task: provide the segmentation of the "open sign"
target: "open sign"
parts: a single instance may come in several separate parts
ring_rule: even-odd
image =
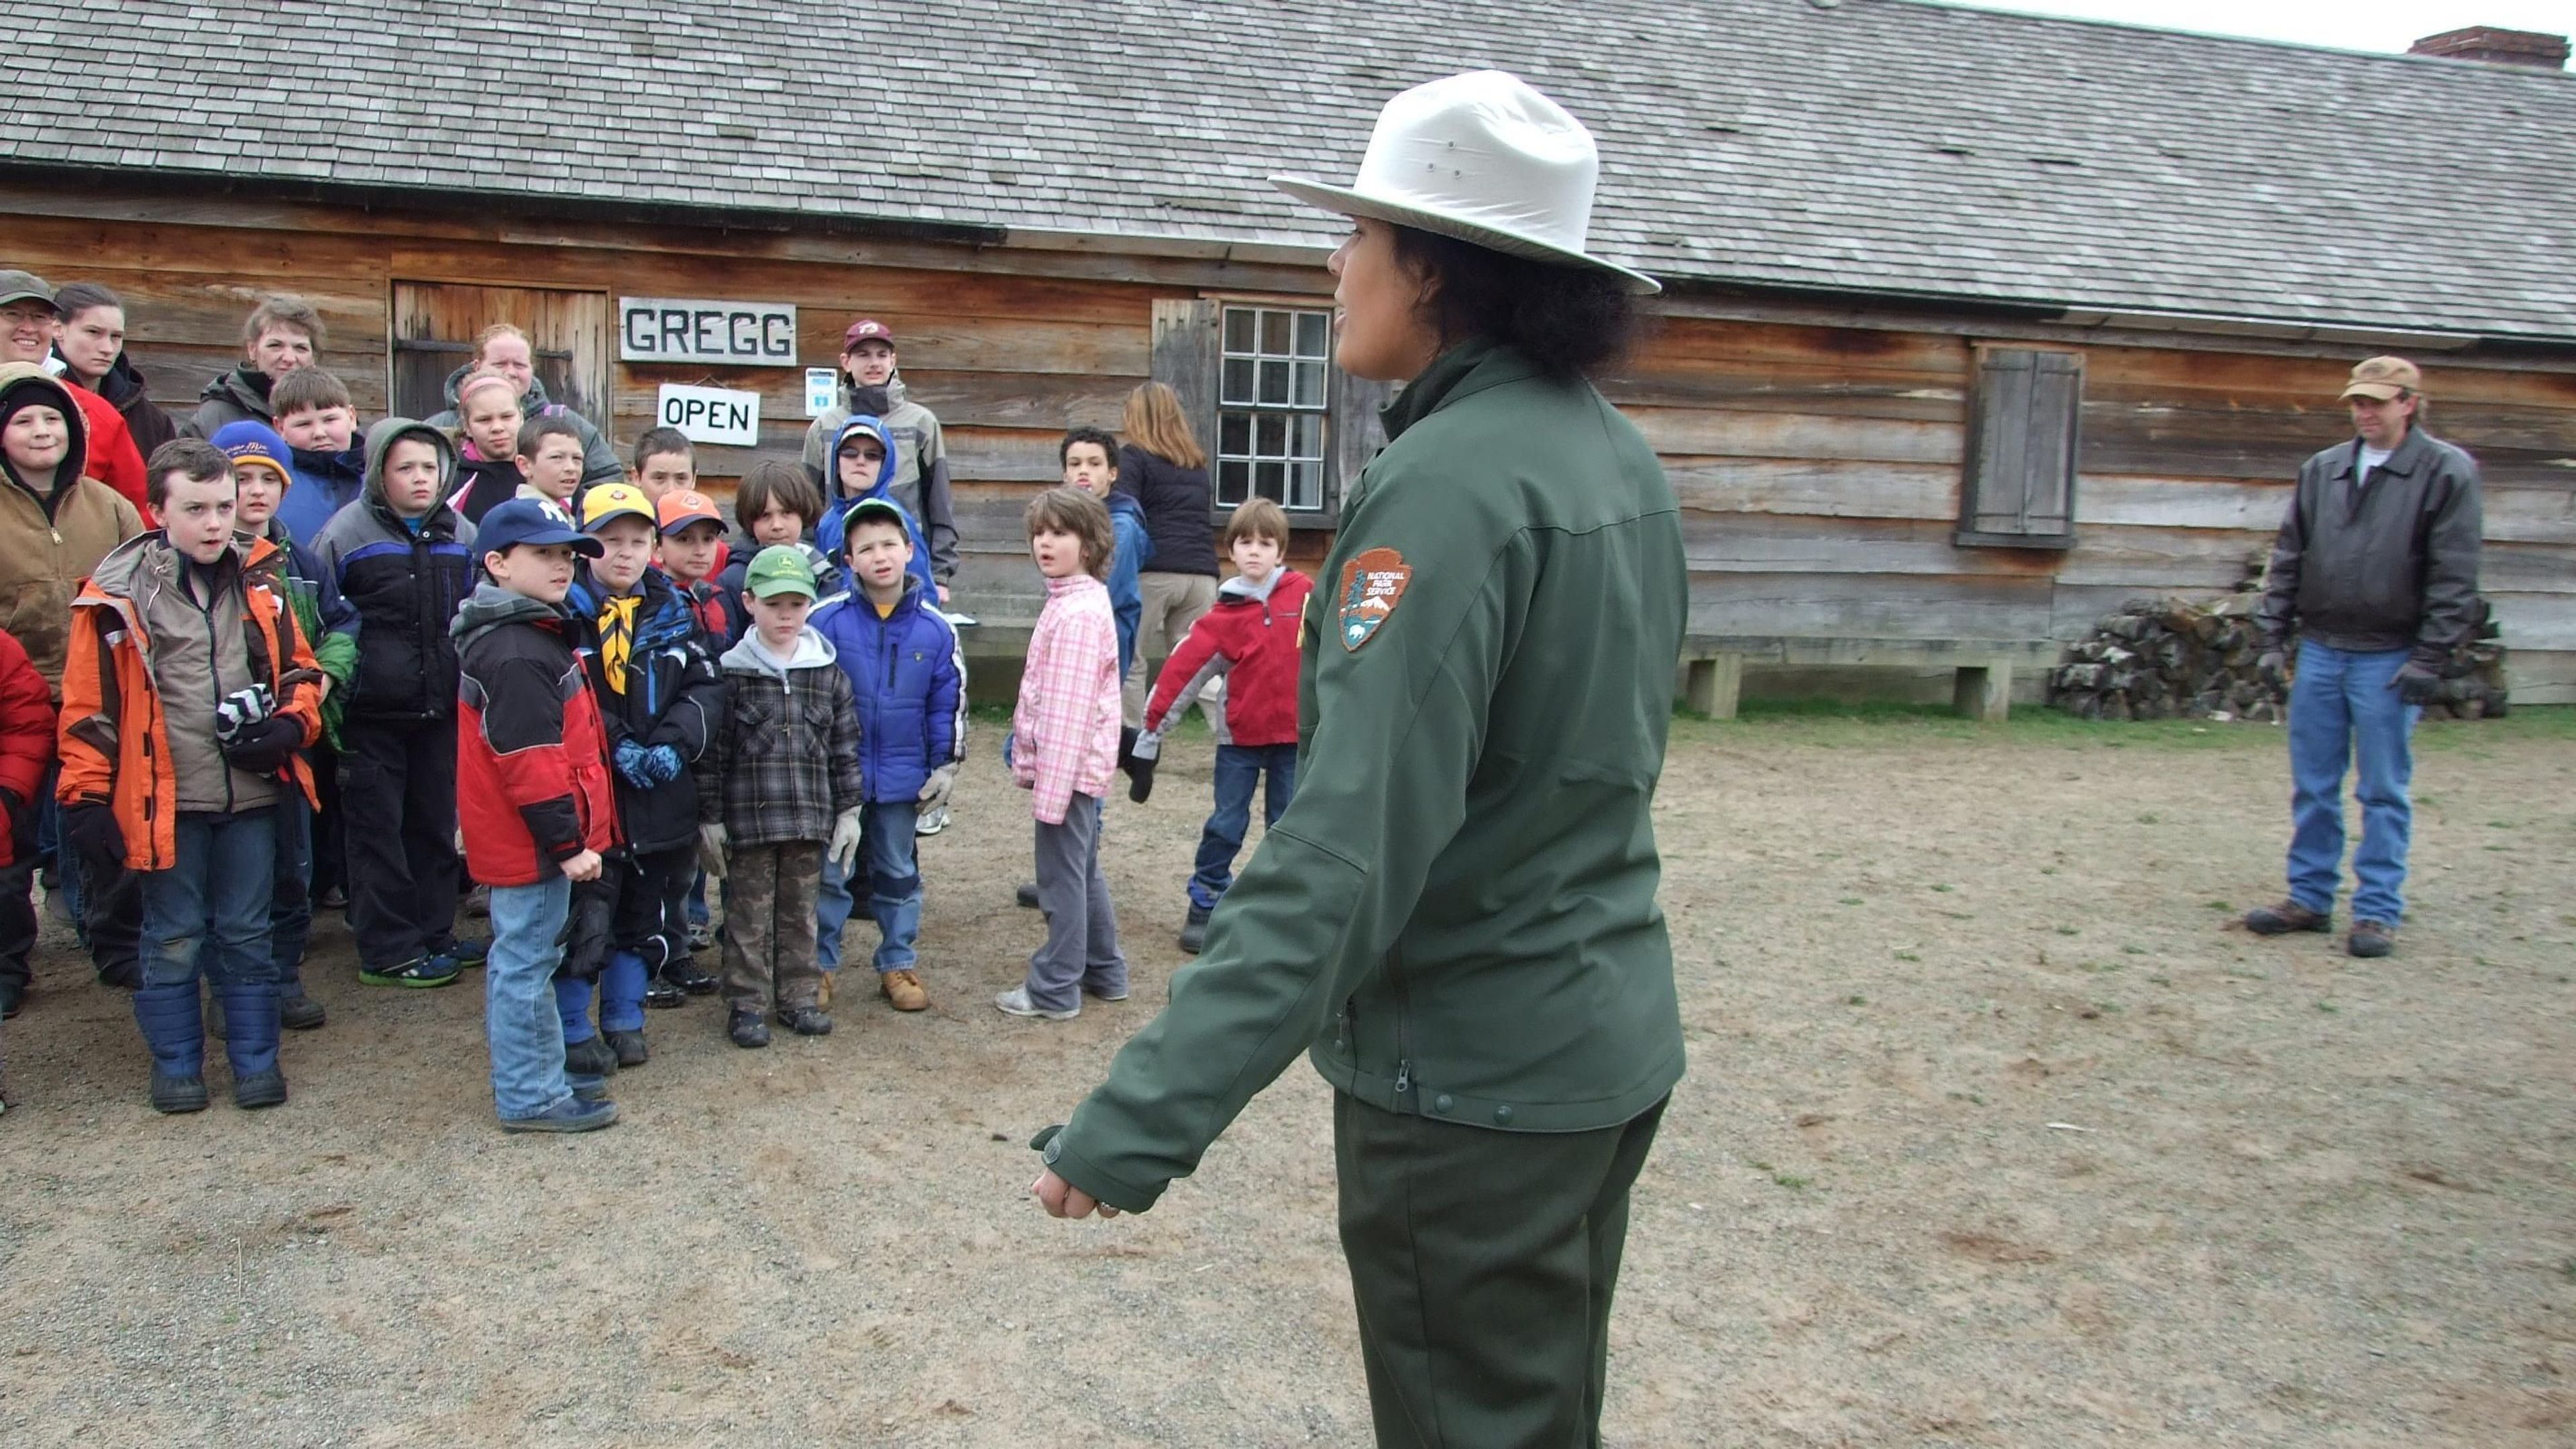
[[[663,383],[659,388],[657,414],[660,425],[676,429],[693,442],[748,447],[758,445],[760,394],[753,392]]]
[[[622,298],[619,304],[619,359],[626,362],[686,362],[750,366],[794,366],[797,359],[796,309],[792,304],[688,299]]]

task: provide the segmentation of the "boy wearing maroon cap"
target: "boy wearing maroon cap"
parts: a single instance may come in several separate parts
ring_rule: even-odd
[[[831,451],[844,425],[855,414],[880,418],[894,439],[896,463],[888,488],[896,501],[920,524],[928,545],[938,604],[947,605],[958,564],[958,538],[951,505],[949,467],[939,420],[928,409],[909,399],[897,371],[898,355],[893,331],[875,319],[862,319],[847,328],[840,358],[840,399],[810,424],[802,455],[807,476],[831,499],[835,469]]]

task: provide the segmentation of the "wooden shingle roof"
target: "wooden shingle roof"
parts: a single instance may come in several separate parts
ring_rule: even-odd
[[[0,64],[21,103],[0,120],[0,167],[222,175],[247,188],[286,183],[927,223],[994,240],[1102,233],[1142,246],[1202,244],[1311,255],[1339,230],[1264,184],[1273,170],[1346,178],[1384,98],[1417,80],[1486,64],[1519,72],[1585,118],[1607,161],[1594,228],[1596,249],[1670,279],[2094,310],[2565,341],[2576,338],[2576,76],[2516,67],[2347,52],[1884,0],[1585,0],[1581,5],[1505,6],[1478,0],[1086,0],[1082,3],[734,3],[693,9],[642,0],[502,0],[430,8],[399,0],[27,1]]]

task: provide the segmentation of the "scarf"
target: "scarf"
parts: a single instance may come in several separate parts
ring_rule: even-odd
[[[622,696],[626,692],[628,667],[632,652],[637,613],[644,596],[637,594],[603,599],[597,619],[599,659],[603,676],[611,689]]]

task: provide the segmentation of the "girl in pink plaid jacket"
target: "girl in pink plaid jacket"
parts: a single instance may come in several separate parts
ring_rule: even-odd
[[[1014,781],[1032,792],[1037,886],[1048,929],[1045,943],[1031,958],[1025,983],[1000,994],[995,1002],[1004,1013],[1063,1021],[1079,1014],[1085,992],[1106,1002],[1124,1001],[1128,995],[1127,967],[1116,941],[1116,920],[1098,855],[1101,808],[1116,766],[1122,717],[1115,623],[1104,579],[1115,545],[1105,505],[1084,490],[1058,486],[1032,500],[1025,517],[1033,559],[1046,579],[1048,597],[1032,635],[1014,714],[1011,756]]]

